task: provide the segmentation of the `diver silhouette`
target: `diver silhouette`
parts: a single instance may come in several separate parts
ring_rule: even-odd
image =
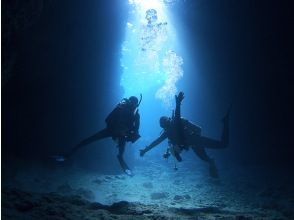
[[[218,172],[214,160],[207,155],[205,148],[216,149],[221,149],[226,147],[229,143],[229,120],[230,108],[228,111],[222,121],[223,125],[221,140],[215,140],[201,135],[201,127],[194,124],[188,120],[181,117],[181,103],[184,98],[184,93],[180,92],[179,94],[175,96],[176,101],[176,105],[175,114],[170,118],[163,115],[160,119],[160,127],[164,129],[160,136],[151,143],[151,144],[140,150],[140,156],[142,157],[147,152],[159,144],[167,138],[168,140],[169,147],[167,151],[164,155],[164,158],[168,158],[172,154],[179,162],[182,161],[180,154],[184,149],[187,150],[191,147],[195,154],[201,159],[209,164],[210,176],[214,178],[218,178]]]
[[[63,156],[53,156],[58,161],[63,161],[68,158],[72,156],[76,151],[89,144],[96,141],[106,138],[110,137],[118,143],[118,153],[117,157],[121,167],[126,174],[132,176],[132,172],[124,160],[123,156],[125,150],[126,142],[130,142],[134,143],[141,137],[139,133],[140,120],[140,116],[138,108],[142,99],[142,94],[139,102],[137,97],[133,96],[129,98],[125,98],[119,103],[116,106],[111,113],[107,116],[105,120],[106,124],[106,128],[103,129],[91,136],[83,140],[77,145],[68,153]]]

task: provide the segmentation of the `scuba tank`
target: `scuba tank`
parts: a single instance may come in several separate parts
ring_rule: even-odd
[[[125,120],[124,115],[125,117],[124,112],[128,107],[130,104],[130,100],[127,98],[123,98],[110,113],[105,119],[105,121],[107,125],[107,127],[112,128],[114,128],[119,123],[124,121]],[[142,94],[140,94],[140,99],[134,111],[134,115],[138,113],[138,108],[142,100]]]

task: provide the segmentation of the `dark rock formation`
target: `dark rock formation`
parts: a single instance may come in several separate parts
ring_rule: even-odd
[[[2,56],[2,74],[1,72],[2,79],[1,84],[5,85],[13,75],[13,69],[17,59],[18,54],[17,49],[17,40],[25,30],[32,26],[36,22],[40,16],[43,10],[44,6],[44,0],[12,1],[4,0],[1,5],[2,5],[2,43],[1,41],[3,51]]]
[[[57,187],[56,192],[59,194],[68,196],[71,195],[78,195],[85,199],[90,200],[94,200],[95,198],[95,197],[94,193],[90,190],[82,188],[77,189],[73,189],[67,182],[66,184],[60,185],[61,186]]]
[[[154,219],[185,220],[198,219],[214,219],[218,220],[223,219],[240,219],[248,220],[254,218],[250,215],[228,212],[215,207],[210,207],[194,209],[172,208],[156,205],[146,205],[139,203],[132,203],[125,201],[115,203],[109,206],[94,202],[90,202],[77,195],[68,196],[64,196],[53,193],[41,194],[24,192],[14,189],[2,189],[2,219],[29,219],[33,220],[46,219],[86,219],[90,220],[99,219],[137,219],[141,220]]]

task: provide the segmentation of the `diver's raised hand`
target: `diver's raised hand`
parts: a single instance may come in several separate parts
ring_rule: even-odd
[[[179,104],[183,101],[184,97],[184,93],[183,92],[179,92],[179,94],[177,95],[175,95],[176,103]]]

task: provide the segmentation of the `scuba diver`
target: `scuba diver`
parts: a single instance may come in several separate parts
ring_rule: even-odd
[[[190,146],[195,154],[201,159],[209,164],[210,176],[214,178],[218,178],[218,172],[214,160],[207,155],[205,148],[216,149],[220,149],[224,148],[228,145],[229,141],[229,117],[230,109],[222,120],[223,124],[223,129],[222,133],[221,140],[215,140],[207,137],[201,136],[201,127],[200,127],[185,119],[181,117],[181,103],[184,98],[184,93],[180,92],[179,94],[175,96],[176,102],[176,106],[175,113],[171,118],[164,116],[161,117],[159,122],[162,129],[163,127],[163,131],[160,136],[151,143],[151,144],[140,150],[140,156],[143,157],[146,152],[147,152],[159,144],[167,138],[168,140],[169,147],[167,151],[163,156],[167,158],[172,154],[180,163],[182,160],[180,153],[184,150],[188,150]]]
[[[58,161],[63,161],[73,155],[76,151],[85,146],[91,143],[99,140],[105,138],[110,137],[119,144],[117,146],[119,151],[117,157],[121,167],[126,174],[132,176],[132,172],[124,161],[123,156],[125,150],[126,142],[130,142],[134,143],[141,137],[139,133],[140,117],[138,107],[140,104],[142,99],[142,95],[140,95],[140,101],[138,101],[138,98],[134,96],[128,98],[124,98],[105,119],[106,127],[95,134],[83,140],[77,145],[68,153],[63,156],[53,156],[54,159]]]

